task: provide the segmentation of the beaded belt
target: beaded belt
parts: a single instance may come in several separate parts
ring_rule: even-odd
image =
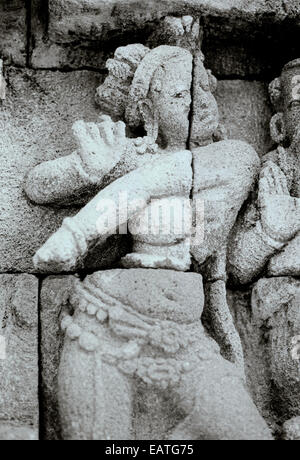
[[[174,355],[181,349],[187,348],[196,339],[187,332],[183,326],[171,321],[150,318],[135,311],[130,307],[109,296],[95,286],[91,287],[78,282],[70,299],[70,303],[76,309],[73,317],[68,315],[63,318],[61,326],[70,340],[78,340],[79,346],[87,352],[97,351],[104,362],[116,366],[125,374],[138,377],[148,384],[152,384],[164,389],[179,382],[182,374],[191,371],[191,363],[177,360]],[[98,336],[96,332],[87,331],[81,318],[90,318],[100,325],[106,325],[117,337],[129,340],[126,344],[114,348],[103,336],[103,332]],[[166,355],[162,357],[143,357],[143,349],[146,345]]]

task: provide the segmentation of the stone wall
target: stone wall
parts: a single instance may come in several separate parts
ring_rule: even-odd
[[[71,153],[75,147],[70,128],[75,120],[95,121],[99,113],[94,101],[95,90],[105,76],[105,62],[117,46],[138,42],[150,45],[163,36],[162,27],[165,17],[191,14],[200,19],[202,34],[202,49],[206,56],[206,64],[219,79],[217,96],[222,121],[232,139],[242,139],[252,144],[261,157],[272,148],[268,125],[272,112],[268,96],[268,83],[279,74],[283,64],[300,56],[299,39],[295,41],[300,32],[300,9],[298,0],[147,0],[147,7],[137,0],[0,0],[0,56],[4,63],[4,74],[7,84],[6,99],[0,103],[0,207],[0,281],[1,293],[0,306],[1,334],[6,340],[7,359],[0,361],[0,412],[0,437],[36,439],[39,430],[43,438],[55,439],[60,437],[55,394],[57,364],[62,339],[58,327],[60,296],[68,286],[68,276],[46,277],[36,272],[32,263],[34,253],[60,225],[64,217],[75,214],[76,208],[55,209],[31,204],[26,198],[22,188],[25,176],[31,167],[43,161]],[[274,369],[280,366],[280,338],[282,334],[294,335],[300,329],[298,323],[285,332],[280,331],[273,312],[258,325],[251,324],[251,285],[246,293],[233,289],[229,294],[235,318],[245,346],[248,382],[258,407],[274,426],[283,419],[271,409],[270,394],[279,394],[279,389],[286,384],[286,371],[281,369],[280,380],[274,383]],[[93,270],[97,259],[97,268],[107,268],[120,258],[128,241],[115,240],[107,247],[90,256],[85,265],[85,270]],[[296,393],[283,417],[289,418],[300,413]],[[266,320],[273,339],[260,337]],[[275,311],[281,325],[287,321],[279,307]],[[261,283],[254,292],[257,297],[264,295]],[[276,347],[276,361],[272,360],[271,347]],[[268,355],[262,346],[262,340],[267,340]]]

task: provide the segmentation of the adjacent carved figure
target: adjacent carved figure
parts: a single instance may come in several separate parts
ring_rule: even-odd
[[[269,338],[267,346],[269,350],[270,373],[273,387],[272,391],[276,399],[276,412],[280,419],[300,415],[299,395],[299,359],[297,355],[297,339],[300,333],[300,323],[299,310],[300,296],[299,281],[294,278],[300,276],[300,110],[300,58],[289,63],[283,68],[281,76],[273,81],[270,86],[270,96],[276,112],[271,121],[271,135],[278,148],[264,156],[259,179],[258,194],[252,201],[239,221],[230,247],[229,260],[230,271],[236,282],[243,284],[255,281],[259,276],[264,275],[254,287],[252,298],[252,315],[267,326]]]
[[[273,139],[278,145],[277,149],[264,157],[260,177],[257,203],[250,205],[236,234],[229,259],[232,273],[237,281],[244,284],[252,281],[266,269],[268,274],[272,276],[299,276],[300,272],[299,248],[300,242],[300,187],[299,183],[300,173],[299,161],[300,133],[300,60],[295,60],[286,65],[283,70],[281,77],[273,81],[270,86],[270,97],[278,113],[271,119],[271,134]]]
[[[133,250],[121,260],[121,268],[95,273],[76,283],[69,301],[75,313],[62,319],[62,326],[66,335],[59,373],[59,395],[64,439],[129,439],[133,436],[132,427],[134,397],[137,386],[146,392],[155,387],[168,398],[181,415],[181,422],[166,435],[171,439],[271,439],[270,433],[247,392],[239,366],[222,357],[218,344],[206,333],[201,321],[204,300],[202,275],[190,272],[193,257],[204,275],[206,286],[205,307],[214,323],[214,334],[224,346],[223,354],[241,365],[242,351],[225,300],[225,262],[227,239],[241,207],[252,187],[259,169],[257,153],[247,144],[237,141],[218,141],[220,134],[217,103],[212,93],[216,86],[216,80],[204,67],[201,53],[194,58],[188,50],[174,46],[160,46],[152,50],[139,44],[118,48],[113,59],[108,61],[109,76],[97,91],[97,99],[102,111],[109,113],[113,120],[105,114],[98,123],[76,122],[73,128],[79,149],[69,156],[39,165],[28,174],[25,189],[28,197],[37,204],[80,203],[94,195],[76,216],[66,219],[61,227],[37,253],[34,260],[37,267],[47,272],[75,270],[89,249],[115,232],[128,228],[133,237]],[[125,120],[132,133],[144,127],[145,137],[126,137],[124,124],[121,120]],[[195,229],[204,228],[203,240],[194,239],[194,229],[186,225],[186,221],[193,222]],[[153,218],[158,205],[163,210],[158,221]]]

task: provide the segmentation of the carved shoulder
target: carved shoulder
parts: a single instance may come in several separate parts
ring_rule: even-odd
[[[227,239],[243,204],[253,187],[259,171],[260,161],[254,149],[246,143],[238,141],[223,141],[197,149],[193,152],[194,162],[194,198],[195,203],[201,200],[203,204],[204,216],[204,240],[202,244],[192,248],[193,255],[200,264],[221,248],[226,246]],[[201,216],[196,215],[196,221],[201,223]],[[196,205],[196,209],[202,208]]]
[[[194,188],[195,192],[208,188],[212,188],[227,186],[228,188],[235,189],[238,187],[238,191],[243,188],[242,194],[244,198],[248,194],[253,183],[259,172],[260,165],[260,161],[255,149],[245,142],[233,140],[226,140],[193,150],[194,168]]]

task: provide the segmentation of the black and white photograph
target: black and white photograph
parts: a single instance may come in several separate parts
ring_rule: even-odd
[[[200,458],[200,441],[300,441],[300,0],[0,0],[0,441],[101,441],[100,451],[105,457],[187,456]]]

